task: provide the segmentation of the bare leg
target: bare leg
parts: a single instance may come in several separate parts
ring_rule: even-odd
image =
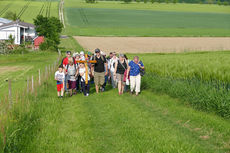
[[[121,83],[121,91],[122,95],[124,91],[124,85],[122,81]]]
[[[61,96],[65,95],[64,94],[64,88],[62,88],[61,91]]]
[[[57,92],[58,98],[60,96],[60,92]]]
[[[96,89],[96,93],[99,93],[99,86],[97,85],[95,85]]]
[[[122,82],[120,81],[118,81],[118,91],[120,95],[122,91]]]

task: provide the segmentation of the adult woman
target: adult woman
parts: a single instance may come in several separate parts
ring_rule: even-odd
[[[67,73],[69,88],[70,96],[72,96],[73,92],[73,91],[76,87],[76,79],[78,72],[75,64],[74,63],[73,58],[69,58],[68,61],[69,64],[68,64],[66,68],[67,72],[65,73]]]
[[[124,74],[126,71],[128,67],[128,64],[126,60],[125,59],[123,54],[121,54],[120,53],[119,58],[116,62],[115,64],[114,77],[116,77],[118,81],[118,89],[119,95],[123,94],[124,90],[124,84],[125,86],[124,78]]]
[[[144,69],[144,67],[143,63],[139,61],[139,57],[137,56],[135,56],[133,60],[129,62],[129,66],[127,74],[130,74],[130,88],[132,95],[134,91],[135,88],[136,95],[138,95],[140,91],[141,84],[141,80],[140,69]]]

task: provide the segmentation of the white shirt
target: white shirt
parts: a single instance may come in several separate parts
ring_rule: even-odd
[[[83,68],[79,68],[79,72],[80,74],[84,73],[81,77],[81,81],[84,82],[86,77],[86,72],[85,74],[86,70],[85,67]],[[89,68],[88,71],[88,82],[90,79],[89,72]]]
[[[108,63],[108,69],[112,72],[114,72],[115,68],[113,65],[114,65],[114,62],[115,64],[118,59],[117,56],[115,59],[113,58],[110,59]]]
[[[58,71],[55,72],[55,78],[58,79],[56,80],[61,82],[65,79],[65,75],[64,72],[61,72],[61,73]]]

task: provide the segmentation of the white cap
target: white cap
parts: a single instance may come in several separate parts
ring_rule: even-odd
[[[82,51],[81,50],[80,55],[84,55],[84,51]]]

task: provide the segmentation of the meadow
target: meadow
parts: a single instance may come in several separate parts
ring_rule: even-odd
[[[121,2],[99,2],[95,4],[86,4],[81,1],[77,1],[67,0],[65,4],[65,19],[67,23],[67,29],[64,31],[69,35],[103,36],[229,36],[230,34],[230,20],[229,22],[230,14],[229,7],[213,5],[184,4],[142,4],[144,3],[136,4],[124,4]]]
[[[230,148],[229,139],[230,139],[229,120],[220,117],[211,112],[205,112],[194,109],[189,103],[185,104],[181,97],[173,98],[163,92],[159,92],[152,90],[156,86],[150,82],[150,74],[147,74],[143,79],[143,90],[140,96],[131,96],[128,92],[121,96],[118,95],[117,90],[107,86],[106,92],[97,95],[92,85],[90,96],[86,97],[79,93],[75,96],[62,99],[56,98],[55,83],[52,76],[39,90],[36,102],[31,103],[29,109],[26,113],[12,113],[16,116],[6,132],[10,136],[7,140],[4,152],[34,152],[38,153],[51,152],[68,152],[72,153],[79,152],[178,152],[204,153],[229,152]],[[146,66],[147,71],[153,68],[148,60],[151,57],[159,57],[163,56],[167,57],[174,56],[173,54],[167,54],[163,55],[159,54],[139,54]],[[178,59],[182,58],[185,54],[177,54]],[[146,84],[153,85],[152,89]],[[161,80],[160,84],[164,87]]]
[[[8,82],[6,81],[11,80],[12,82],[12,89],[13,95],[25,89],[27,82],[26,84],[27,77],[31,77],[33,74],[36,81],[38,76],[38,72],[39,68],[43,73],[44,71],[46,66],[53,64],[56,60],[58,56],[57,57],[57,53],[47,52],[35,52],[33,53],[24,54],[4,55],[0,55],[0,71],[1,69],[0,76],[0,100],[3,101],[5,97],[4,95],[8,93]]]
[[[36,18],[37,15],[52,16],[58,17],[58,4],[59,4],[57,0],[53,1],[49,0],[50,1],[41,0],[43,1],[33,1],[15,0],[16,1],[8,0],[3,0],[5,1],[0,1],[0,17],[5,17],[3,16],[7,13],[5,12],[11,11],[19,15],[21,20],[26,22],[33,23],[33,19]]]

